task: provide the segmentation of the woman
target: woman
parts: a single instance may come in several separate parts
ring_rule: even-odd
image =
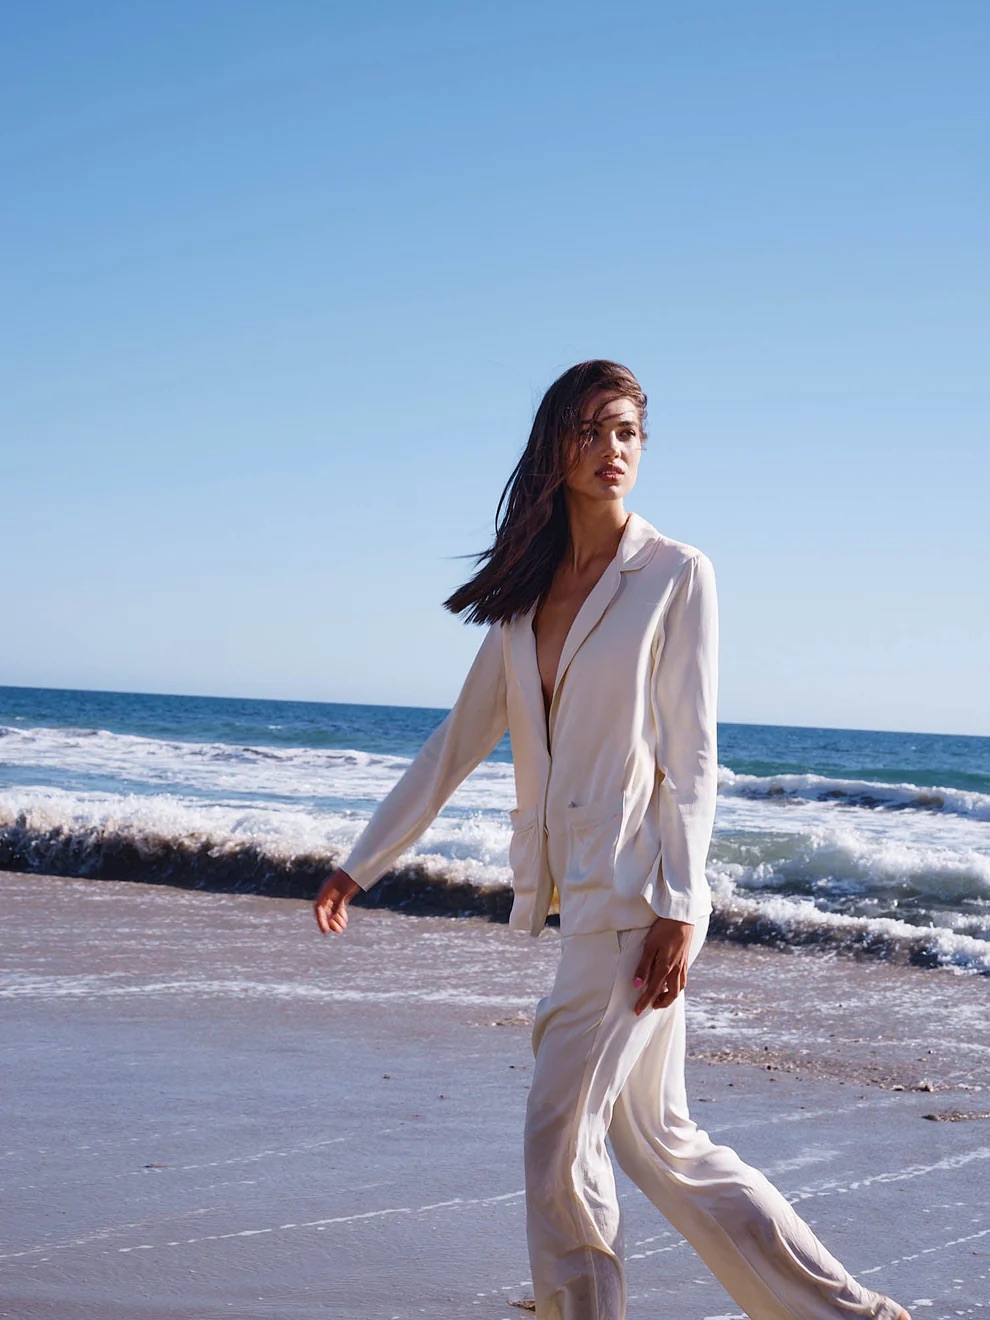
[[[527,1227],[537,1311],[542,1320],[621,1320],[626,1310],[620,1218],[606,1135],[621,1166],[694,1248],[753,1320],[911,1319],[903,1308],[855,1282],[767,1180],[689,1119],[684,1079],[684,986],[707,931],[711,902],[705,871],[716,798],[717,607],[712,565],[701,551],[662,535],[623,504],[636,479],[645,433],[646,396],[630,370],[609,361],[589,361],[569,369],[550,387],[537,412],[529,442],[500,500],[495,539],[475,575],[445,605],[489,628],[453,709],[376,812],[347,859],[319,890],[314,911],[322,932],[344,932],[349,900],[372,885],[427,828],[456,787],[510,730],[518,805],[512,813],[513,927],[540,934],[556,889],[560,908],[561,956],[553,990],[537,1007],[533,1036],[535,1063],[525,1128]]]

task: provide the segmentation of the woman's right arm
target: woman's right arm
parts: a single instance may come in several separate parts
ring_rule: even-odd
[[[508,728],[501,624],[490,625],[453,708],[433,733],[402,776],[378,807],[346,859],[323,885],[313,907],[322,933],[340,933],[347,924],[346,905],[358,892],[369,889],[426,830],[460,783],[496,746]]]

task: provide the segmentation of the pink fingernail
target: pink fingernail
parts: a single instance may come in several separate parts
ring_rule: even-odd
[[[643,984],[643,978],[635,977],[633,982],[635,987],[640,988]]]

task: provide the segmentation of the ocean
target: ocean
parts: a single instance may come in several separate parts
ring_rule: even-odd
[[[173,884],[207,890],[310,896],[333,860],[344,855],[374,808],[446,712],[417,708],[0,687],[0,869]],[[713,937],[789,948],[807,946],[964,973],[990,974],[990,738],[724,723],[719,726],[719,798],[708,870],[715,901]],[[504,916],[509,903],[508,809],[515,804],[508,739],[464,783],[427,833],[370,897],[399,908]]]

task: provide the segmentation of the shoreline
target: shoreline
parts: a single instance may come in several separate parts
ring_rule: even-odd
[[[29,875],[40,879],[133,884],[204,894],[311,901],[325,875],[336,865],[337,855],[301,854],[283,858],[272,857],[252,842],[219,849],[213,839],[175,843],[156,854],[130,837],[90,831],[93,837],[67,837],[55,826],[46,839],[31,831],[6,830],[0,836],[0,875]],[[721,902],[716,891],[708,938],[710,944],[728,944],[786,952],[805,949],[868,962],[982,977],[990,976],[986,944],[937,927],[914,926],[901,920],[846,916],[816,909],[810,903],[796,903],[769,911],[752,897],[740,894]],[[476,919],[507,925],[512,901],[512,886],[479,879],[471,862],[446,862],[438,872],[428,860],[413,859],[388,872],[351,906],[355,909],[386,910],[411,916]],[[48,872],[37,871],[38,857],[54,858],[66,867]]]
[[[529,1031],[533,1007],[552,979],[559,937],[552,930],[535,940],[494,923],[356,909],[344,938],[320,938],[307,903],[119,883],[0,873],[5,912],[0,993],[8,1040],[3,1077],[6,1246],[0,1250],[0,1316],[25,1320],[167,1320],[466,1317],[512,1320],[529,1284],[522,1209],[521,1119],[531,1066]],[[990,1054],[979,978],[919,976],[911,969],[800,950],[790,953],[714,942],[699,956],[688,990],[689,1093],[695,1118],[773,1178],[851,1271],[929,1318],[990,1315],[990,1222],[983,1191],[990,1151]],[[685,1320],[739,1314],[677,1235],[622,1178],[632,1320],[668,1313]]]

